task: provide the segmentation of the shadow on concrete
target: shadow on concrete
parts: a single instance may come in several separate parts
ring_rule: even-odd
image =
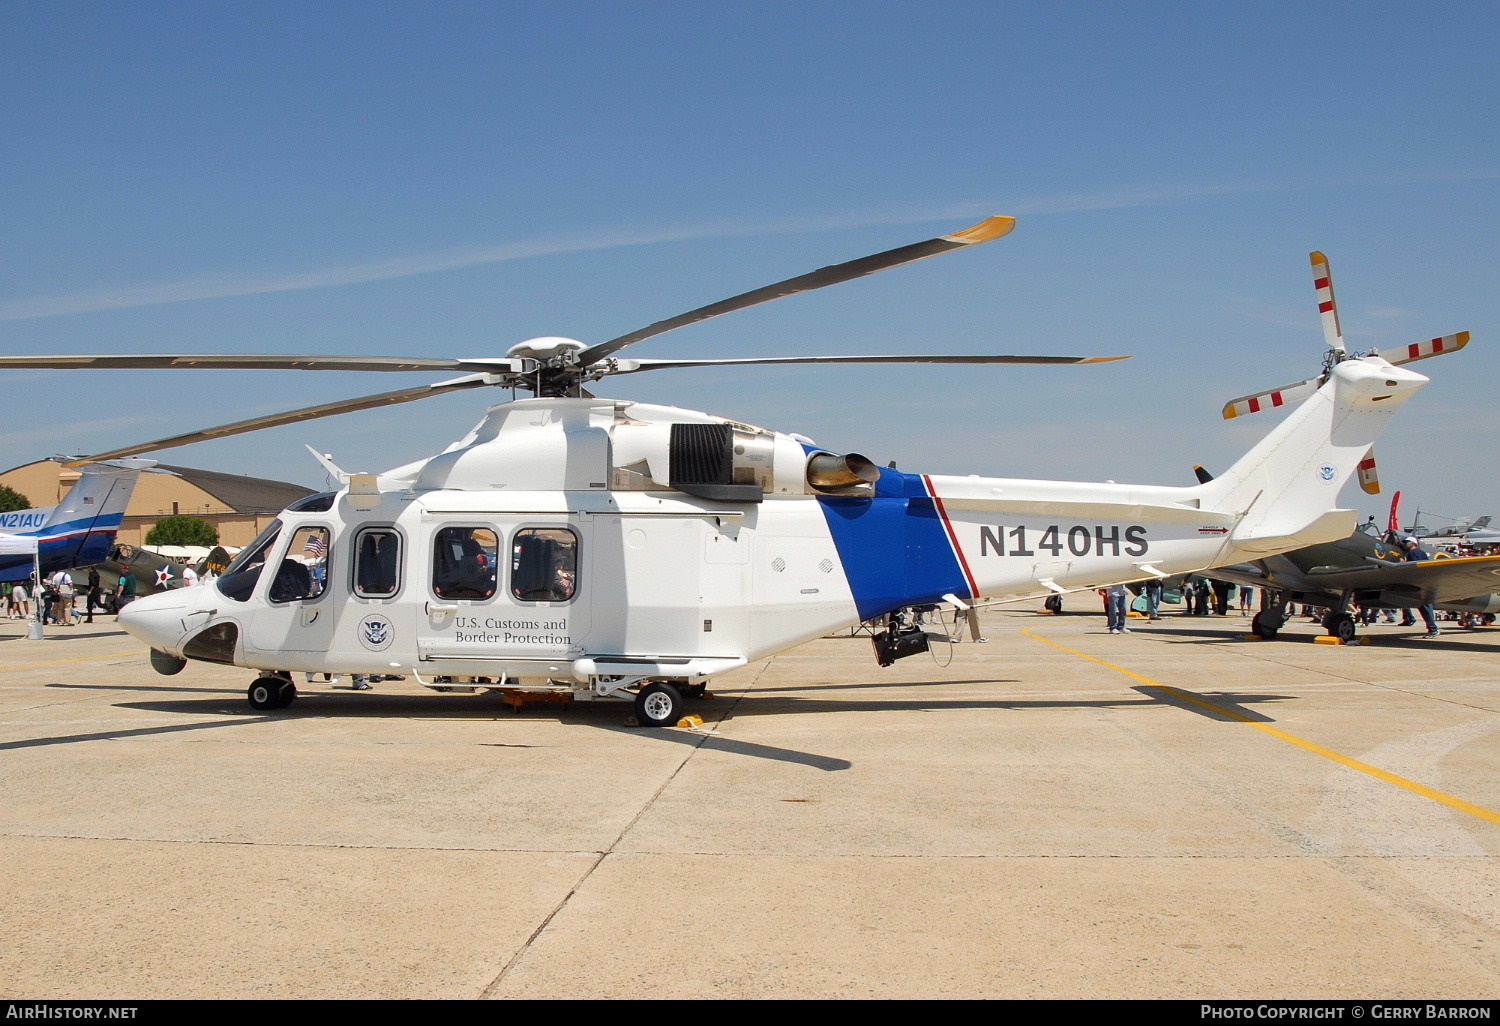
[[[1022,683],[1017,679],[986,679],[979,679],[942,681],[897,681],[873,683],[819,684],[779,688],[755,687],[752,693],[756,695],[764,695],[784,692],[797,693],[807,691],[832,690],[862,690],[883,688],[935,687],[964,685]]]
[[[1295,696],[1214,692],[1192,693],[1177,693],[1177,689],[1151,686],[1136,686],[1131,689],[1153,699],[1156,703],[1168,705],[1219,722],[1275,722],[1273,718],[1249,708],[1249,704],[1293,700]]]
[[[208,721],[153,727],[91,732],[92,733],[28,739],[0,743],[0,751],[97,741],[116,740],[155,735],[247,724],[255,721],[248,718],[239,719]]]
[[[314,693],[301,695],[288,709],[267,712],[255,711],[246,704],[237,709],[219,699],[131,702],[116,706],[140,711],[202,717],[213,715],[237,717],[177,727],[149,728],[135,732],[123,731],[0,745],[0,749],[73,740],[92,740],[208,726],[309,718],[498,721],[545,717],[557,722],[664,742],[699,747],[744,756],[807,766],[824,771],[846,770],[853,765],[847,760],[680,729],[656,729],[625,726],[624,720],[634,714],[630,702],[585,703],[565,708],[558,704],[530,706],[518,715],[495,696],[461,695],[377,695],[361,692],[345,694]],[[707,702],[688,702],[687,712],[702,716],[710,728],[727,717],[733,703],[727,696]],[[546,747],[550,746],[508,745],[490,742],[483,747]]]
[[[224,688],[129,684],[74,684],[52,683],[41,686],[49,689],[72,690],[91,690],[121,692],[148,692],[157,693],[161,692],[210,695],[220,695],[229,694],[244,695],[245,691],[240,689]]]

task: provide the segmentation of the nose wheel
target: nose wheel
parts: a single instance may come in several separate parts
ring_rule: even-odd
[[[287,678],[267,675],[259,678],[250,685],[247,694],[248,701],[252,708],[262,711],[281,709],[290,705],[297,696],[295,685]]]

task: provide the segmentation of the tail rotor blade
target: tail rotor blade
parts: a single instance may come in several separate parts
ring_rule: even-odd
[[[1374,448],[1371,447],[1356,468],[1357,477],[1362,490],[1368,494],[1379,494],[1380,489],[1376,467]]]
[[[1315,393],[1321,382],[1321,378],[1311,378],[1300,382],[1233,399],[1226,404],[1221,415],[1226,420],[1305,399]]]
[[[1310,255],[1317,300],[1326,340],[1328,347],[1341,353],[1346,351],[1341,329],[1331,278],[1331,274],[1326,255],[1314,250]]]
[[[1430,339],[1380,352],[1379,356],[1394,365],[1398,365],[1452,352],[1456,352],[1467,344],[1470,338],[1468,330],[1454,334]]]

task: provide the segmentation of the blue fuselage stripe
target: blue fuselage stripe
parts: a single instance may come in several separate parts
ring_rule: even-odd
[[[901,607],[938,602],[946,594],[968,595],[969,587],[935,503],[920,476],[883,468],[873,498],[819,497],[819,501],[844,568],[861,620],[868,620]]]
[[[123,513],[110,513],[46,526],[37,530],[16,533],[20,536],[38,538],[40,562],[44,576],[57,570],[93,564],[104,560],[115,540],[123,517]],[[35,568],[30,555],[0,556],[0,582],[25,581]]]

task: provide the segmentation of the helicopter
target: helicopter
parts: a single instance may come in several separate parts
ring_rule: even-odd
[[[500,385],[535,394],[492,406],[471,431],[436,455],[377,474],[347,472],[320,456],[341,487],[294,502],[211,585],[142,597],[122,611],[120,625],[150,646],[152,666],[173,675],[195,660],[255,669],[247,700],[259,711],[286,708],[298,695],[293,673],[408,676],[423,685],[573,701],[630,700],[641,726],[670,726],[718,675],[836,630],[884,618],[872,642],[881,665],[926,650],[929,635],[915,613],[941,606],[967,612],[981,600],[1017,600],[1235,563],[1340,537],[1351,531],[1357,513],[1335,507],[1336,496],[1394,413],[1429,379],[1375,355],[1339,360],[1302,404],[1220,477],[1189,487],[927,475],[878,466],[865,455],[824,450],[806,437],[676,407],[598,397],[585,387],[608,376],[697,366],[868,363],[1096,363],[1125,357],[908,355],[661,360],[623,358],[620,350],[666,331],[767,301],[991,241],[1012,231],[1014,218],[993,217],[965,230],[799,275],[592,345],[555,336],[528,340],[488,359],[198,354],[6,357],[0,367],[138,367],[461,372],[447,381],[295,410],[118,449],[102,456],[127,455],[471,388]]]

